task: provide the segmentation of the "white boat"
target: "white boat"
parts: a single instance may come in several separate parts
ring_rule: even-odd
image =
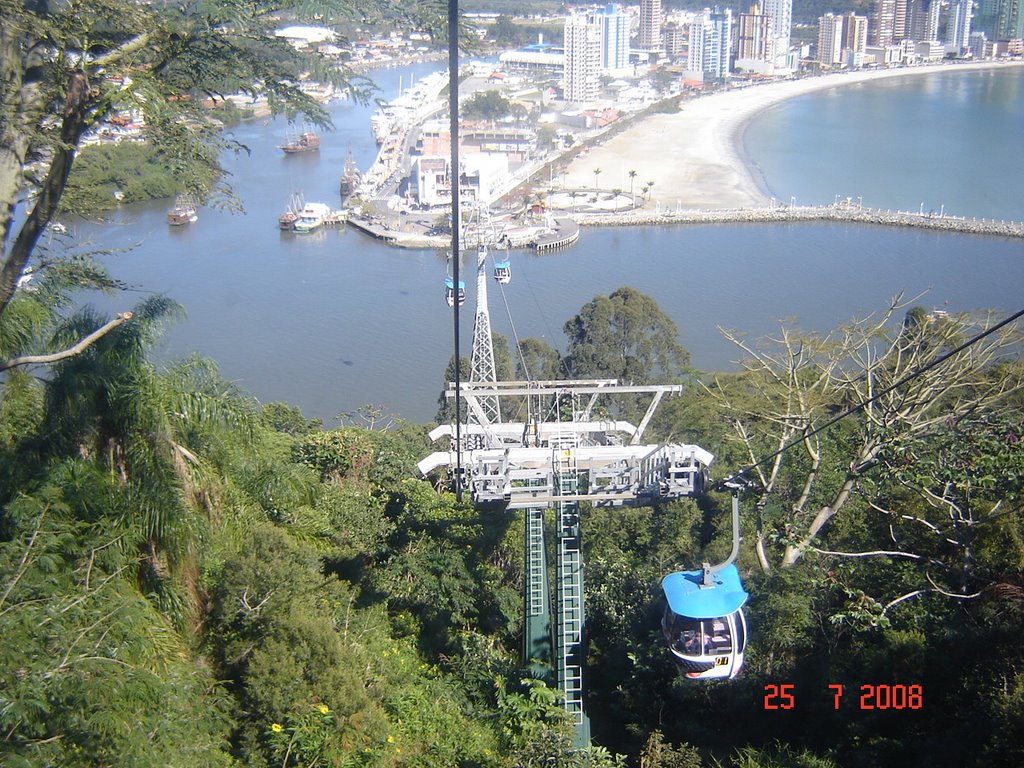
[[[308,233],[320,228],[331,213],[330,207],[326,204],[313,202],[315,203],[306,203],[300,212],[292,227],[293,231],[297,233]]]

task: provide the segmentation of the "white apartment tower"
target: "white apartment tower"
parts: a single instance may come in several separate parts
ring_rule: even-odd
[[[785,68],[787,56],[790,46],[792,23],[792,0],[764,0],[764,13],[772,18],[773,32],[775,39],[774,49],[776,58],[775,65],[780,68]]]
[[[947,20],[945,44],[947,51],[954,51],[962,55],[970,49],[970,44],[973,4],[972,0],[958,0],[950,4]]]
[[[638,47],[643,50],[658,50],[661,45],[661,35],[662,17],[661,0],[640,0],[639,26]]]
[[[601,67],[607,71],[628,68],[630,28],[630,17],[619,4],[608,4],[600,16],[602,31],[602,54]]]
[[[834,66],[842,63],[843,25],[843,17],[829,13],[818,19],[817,55],[817,61],[826,66]]]
[[[572,14],[566,18],[564,30],[564,45],[565,57],[563,83],[565,101],[577,103],[592,101],[598,97],[600,92],[600,77],[602,58],[602,29],[599,17],[594,14]]]
[[[727,8],[722,11],[717,6],[713,10],[705,9],[702,15],[696,18],[691,26],[688,67],[690,71],[698,72],[724,79],[729,73],[729,59],[731,50],[732,10]]]

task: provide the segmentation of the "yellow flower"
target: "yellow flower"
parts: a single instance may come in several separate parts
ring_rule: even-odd
[[[277,723],[273,723],[271,726],[271,730],[276,733],[282,732],[283,728],[282,724]]]
[[[326,714],[330,711],[328,705],[324,704],[321,703],[318,707],[319,712],[322,714]]]
[[[390,735],[387,738],[387,743],[389,743],[389,744],[394,742],[394,737]]]

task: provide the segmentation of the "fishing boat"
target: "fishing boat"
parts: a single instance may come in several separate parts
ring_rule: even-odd
[[[198,218],[197,211],[197,206],[195,200],[191,195],[184,194],[176,197],[174,206],[167,214],[168,225],[179,226],[195,222]]]
[[[347,154],[343,171],[340,182],[340,194],[343,202],[354,193],[361,179],[361,174],[357,167],[353,156],[350,149]]]
[[[331,213],[331,209],[328,205],[321,203],[306,203],[298,215],[298,217],[292,225],[292,230],[297,233],[307,233],[312,232],[320,228]]]
[[[300,134],[292,140],[286,141],[288,142],[278,147],[288,154],[292,154],[305,152],[318,151],[320,146],[320,139],[317,133],[308,131]]]
[[[301,212],[304,207],[304,202],[301,193],[291,193],[285,212],[278,217],[279,228],[283,231],[293,231],[295,223],[299,218]]]

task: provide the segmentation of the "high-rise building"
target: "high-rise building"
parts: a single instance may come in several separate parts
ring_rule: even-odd
[[[628,67],[630,28],[630,17],[619,4],[608,4],[600,15],[602,30],[602,68],[608,70],[622,69]]]
[[[660,48],[661,42],[662,11],[661,6],[661,0],[640,0],[639,26],[638,47],[643,50],[656,50]]]
[[[761,8],[756,4],[751,6],[748,13],[739,13],[737,27],[737,61],[774,63],[775,57],[775,46],[778,39],[774,33],[774,21],[773,17],[762,12]]]
[[[598,16],[594,14],[572,14],[566,18],[564,29],[564,42],[565,60],[563,80],[564,100],[577,103],[591,101],[597,98],[600,92],[600,76],[602,57],[602,27]]]
[[[842,63],[843,23],[843,17],[830,13],[818,18],[817,61],[826,66],[838,65]]]
[[[662,47],[666,54],[671,58],[677,58],[685,51],[688,40],[687,30],[679,25],[674,23],[667,23],[662,28]]]
[[[727,8],[722,11],[717,6],[713,10],[705,9],[702,15],[696,18],[691,26],[688,70],[695,72],[702,72],[706,76],[725,78],[729,73],[729,59],[731,50],[732,10]]]
[[[858,16],[853,13],[843,15],[843,40],[842,47],[844,51],[849,51],[855,54],[864,54],[867,45],[868,17]]]
[[[1024,0],[1000,0],[996,16],[995,24],[994,37],[1000,40],[1018,40],[1024,38]]]
[[[782,68],[786,67],[786,58],[790,47],[792,23],[792,0],[764,0],[764,13],[773,19],[773,34],[775,38],[774,48],[776,59],[776,66]]]
[[[945,43],[947,50],[962,54],[966,53],[970,48],[971,27],[973,8],[973,0],[956,0],[950,5],[947,19]]]
[[[892,45],[895,39],[894,28],[895,6],[896,0],[871,0],[869,7],[869,14],[868,41],[871,46],[886,47]]]
[[[912,0],[908,6],[907,26],[904,32],[907,38],[917,41],[932,41],[938,39],[938,33],[942,3],[938,0]]]

